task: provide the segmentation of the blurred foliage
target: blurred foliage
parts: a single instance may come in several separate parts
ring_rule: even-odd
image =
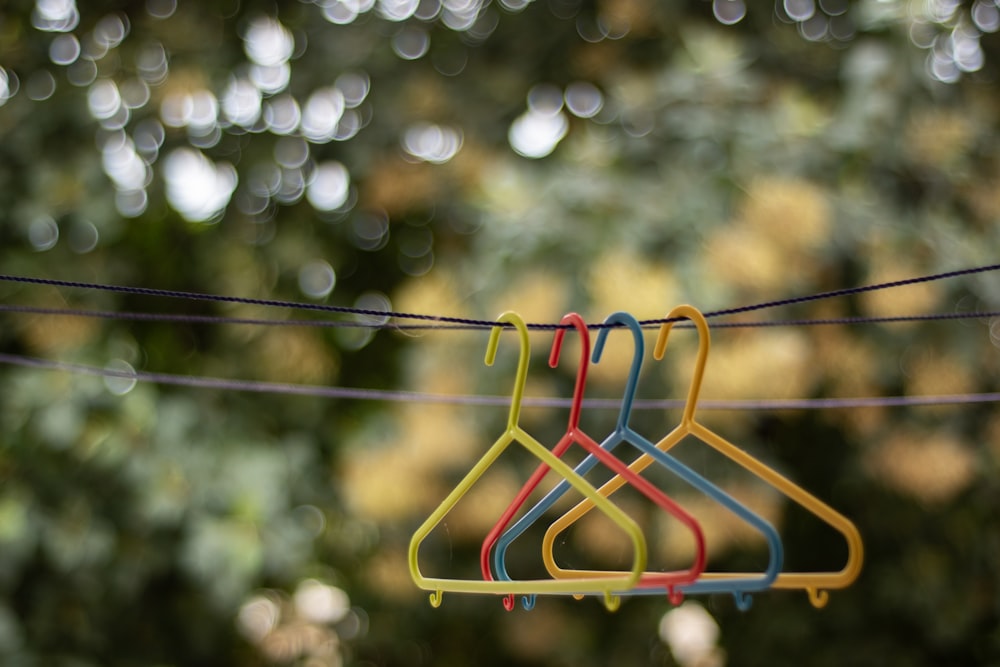
[[[211,2],[18,0],[0,7],[0,268],[9,274],[480,318],[514,308],[530,321],[552,322],[571,309],[596,322],[615,309],[654,319],[681,301],[712,309],[995,262],[1000,205],[997,145],[998,8],[991,2],[872,0],[660,0]],[[795,591],[760,593],[746,614],[723,595],[700,600],[719,626],[706,655],[679,650],[665,599],[638,596],[610,615],[594,600],[541,599],[533,612],[504,613],[496,599],[451,595],[435,610],[411,581],[404,557],[409,535],[503,428],[505,409],[338,400],[183,388],[9,367],[0,372],[0,657],[9,665],[450,665],[762,664],[985,665],[1000,662],[997,516],[1000,422],[991,405],[774,412],[704,412],[712,428],[784,472],[859,524],[867,560],[860,580],[816,611]],[[136,322],[6,313],[0,350],[99,366],[254,380],[466,394],[507,394],[516,361],[512,342],[503,344],[495,368],[483,367],[484,332],[374,330]],[[703,397],[746,399],[982,392],[996,389],[998,328],[981,321],[715,331]],[[527,456],[511,451],[462,502],[421,552],[424,572],[475,577],[479,543],[532,468]],[[839,569],[845,548],[827,528],[692,442],[676,452],[781,527],[789,567]],[[1000,282],[987,274],[787,308],[772,317],[887,316],[998,309]],[[3,283],[3,304],[250,317],[302,317],[267,309]],[[761,568],[763,546],[710,503],[658,479],[704,519],[714,568]],[[684,396],[693,360],[693,340],[678,333],[663,363],[645,365],[640,397]],[[619,539],[599,523],[582,523],[560,548],[560,557],[605,567],[620,567]],[[645,520],[656,568],[683,564],[687,547],[637,497],[619,501]],[[633,350],[613,335],[604,359],[591,370],[591,395],[619,397]],[[529,396],[569,396],[573,364],[547,370],[548,335],[537,334]],[[530,407],[523,424],[545,443],[559,438],[566,413]],[[666,433],[677,416],[637,412],[633,424],[653,440]],[[598,437],[613,426],[613,413],[595,410],[584,415],[585,429]],[[538,556],[526,547],[511,552],[512,570],[530,576]]]

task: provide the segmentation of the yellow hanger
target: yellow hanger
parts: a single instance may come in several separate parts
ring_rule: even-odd
[[[861,571],[863,559],[863,545],[859,532],[851,521],[782,475],[696,421],[695,412],[710,346],[709,325],[700,311],[689,305],[681,305],[674,308],[668,315],[668,319],[688,318],[694,322],[699,334],[699,347],[695,370],[680,424],[655,446],[662,451],[667,451],[688,435],[695,436],[741,466],[769,483],[842,534],[848,544],[848,559],[843,569],[837,572],[793,573],[781,572],[771,584],[773,588],[806,590],[813,607],[823,607],[828,601],[828,590],[847,587],[856,580]],[[551,548],[556,536],[590,510],[594,504],[586,498],[549,527],[544,538],[543,557],[548,562],[551,558]],[[654,351],[655,359],[662,359],[673,322],[667,322],[661,328]],[[723,580],[757,576],[752,573],[735,573],[703,573],[699,580]],[[615,476],[597,491],[601,496],[607,497],[623,485],[625,480]],[[636,472],[641,472],[655,460],[646,453],[628,467]]]
[[[606,606],[613,611],[621,602],[613,592],[627,590],[635,586],[647,565],[647,546],[643,533],[635,522],[613,503],[597,493],[595,488],[526,432],[518,424],[520,408],[527,376],[530,348],[527,326],[517,313],[508,310],[498,318],[498,324],[491,331],[485,362],[489,367],[493,364],[503,323],[511,323],[519,333],[520,353],[510,411],[506,430],[412,536],[409,547],[409,566],[413,580],[419,588],[432,591],[429,602],[436,607],[441,604],[443,592],[510,594],[603,594]],[[634,561],[631,571],[611,574],[605,577],[552,580],[495,581],[432,578],[423,576],[419,569],[418,554],[421,543],[434,528],[469,490],[509,445],[516,441],[559,474],[603,512],[628,535],[632,543]]]

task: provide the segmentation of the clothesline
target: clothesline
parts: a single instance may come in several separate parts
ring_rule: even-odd
[[[389,324],[388,320],[412,320],[477,328],[491,328],[497,325],[491,320],[458,317],[436,314],[425,314],[378,310],[281,300],[253,298],[138,287],[0,274],[0,281],[75,289],[93,290],[196,301],[239,304],[314,311],[376,318],[363,324],[370,327],[399,328],[399,323]],[[1000,263],[898,280],[841,289],[704,312],[705,318],[715,318],[827,299],[895,288],[1000,270]],[[552,330],[565,327],[557,323],[527,323],[529,329]],[[658,327],[669,320],[661,318],[640,320],[642,327]],[[610,326],[603,324],[587,324],[589,329],[600,329]]]
[[[348,400],[363,400],[491,407],[507,407],[510,403],[510,396],[482,395],[456,395],[409,391],[340,387],[230,379],[106,368],[4,353],[0,353],[1,364],[108,378],[116,378],[158,384],[244,392],[299,395]],[[1000,402],[1000,392],[971,394],[824,398],[733,400],[700,400],[698,409],[745,411],[828,409],[841,409],[943,405],[956,405]],[[571,404],[571,398],[525,397],[521,404],[526,407],[568,408]],[[633,404],[634,410],[654,410],[684,408],[685,400],[637,400]],[[589,409],[620,409],[621,399],[592,399],[583,400],[582,406]]]

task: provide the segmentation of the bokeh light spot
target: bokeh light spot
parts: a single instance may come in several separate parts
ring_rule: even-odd
[[[228,163],[215,164],[197,150],[185,148],[178,148],[168,155],[164,165],[164,176],[167,187],[166,192],[169,203],[187,220],[193,222],[202,222],[207,221],[221,213],[226,207],[237,184],[236,170]]]
[[[379,0],[377,4],[377,8],[380,15],[388,20],[398,22],[403,21],[413,16],[419,4],[419,0]]]
[[[347,168],[341,163],[334,161],[327,161],[317,165],[312,179],[308,184],[306,190],[306,198],[313,207],[321,211],[331,211],[339,208],[347,202],[349,193],[350,177]]]
[[[343,92],[335,86],[320,89],[314,92],[307,101],[302,114],[300,130],[305,138],[314,143],[325,143],[330,141],[337,135],[337,128],[346,108],[346,104]]]
[[[718,21],[725,25],[733,25],[741,21],[746,15],[746,6],[742,0],[713,0],[713,14]]]
[[[67,67],[66,75],[71,84],[80,87],[88,86],[96,80],[97,76],[97,68],[95,63],[91,60],[87,58],[80,58]]]
[[[171,17],[175,12],[177,8],[177,0],[146,0],[146,10],[149,15],[156,19],[163,20]]]
[[[374,6],[374,0],[330,0],[322,3],[322,13],[325,19],[330,22],[339,25],[345,25],[350,23],[357,19],[360,14],[370,11]]]
[[[6,103],[9,98],[13,96],[14,92],[11,85],[11,75],[2,67],[0,67],[0,106]]]
[[[139,123],[136,127],[133,134],[133,140],[137,151],[144,156],[150,162],[154,161],[165,138],[165,131],[162,125],[156,120],[152,118],[147,118]]]
[[[394,35],[392,41],[392,46],[395,53],[401,58],[408,60],[415,60],[421,58],[428,52],[430,45],[430,38],[428,32],[422,28],[417,26],[406,26]]]
[[[997,7],[993,2],[985,2],[982,0],[976,0],[972,8],[971,13],[972,18],[976,26],[984,32],[992,33],[1000,29],[1000,12]]]
[[[345,141],[354,137],[361,130],[362,121],[359,113],[354,110],[349,110],[345,112],[337,126],[335,134],[333,138],[338,141]]]
[[[534,110],[530,110],[516,119],[512,124],[508,133],[509,144],[519,154],[525,157],[536,159],[544,157],[550,154],[564,137],[568,130],[568,121],[565,115],[561,113],[551,114],[540,113]]]
[[[790,18],[796,21],[804,21],[812,17],[816,10],[816,8],[814,0],[783,0],[783,6],[786,13]]]
[[[566,107],[576,116],[582,118],[591,118],[601,111],[604,103],[603,95],[597,87],[588,82],[575,82],[567,86],[564,96]]]
[[[253,643],[259,643],[278,626],[281,616],[280,606],[268,597],[256,596],[242,605],[237,616],[237,626],[242,634]]]
[[[403,149],[410,155],[420,160],[435,164],[443,164],[455,156],[461,147],[463,138],[460,130],[431,124],[422,123],[414,125],[407,129],[402,140]]]
[[[37,29],[48,32],[68,32],[74,30],[79,23],[80,15],[75,0],[37,0],[31,18],[32,25]]]
[[[122,82],[119,87],[119,91],[123,102],[128,109],[137,109],[145,106],[150,101],[150,89],[147,83],[141,78],[130,78]]]
[[[274,67],[286,63],[291,57],[294,50],[294,39],[291,32],[277,20],[267,17],[260,17],[251,22],[244,36],[244,49],[247,56],[254,63],[267,67]]]
[[[554,115],[562,110],[564,97],[563,93],[557,86],[550,84],[537,84],[530,89],[527,98],[527,103],[529,110],[545,115]]]
[[[78,254],[85,254],[95,249],[99,241],[100,236],[99,231],[94,224],[86,220],[77,220],[70,229],[67,240],[72,251]]]
[[[137,153],[133,141],[128,139],[122,132],[120,141],[107,141],[102,149],[102,165],[105,172],[119,190],[132,191],[143,189],[147,184],[149,174],[147,165]]]
[[[293,599],[296,611],[299,616],[312,623],[335,623],[344,618],[350,610],[350,602],[347,593],[338,587],[326,585],[314,579],[307,579],[299,584],[294,594]]]
[[[201,134],[209,131],[217,125],[219,106],[217,98],[209,90],[196,90],[190,94],[190,105],[186,124],[195,132]]]
[[[371,84],[370,78],[366,72],[360,71],[354,71],[350,72],[346,72],[337,77],[334,85],[342,94],[346,108],[352,109],[358,107],[365,99],[369,93]]]
[[[668,645],[677,663],[683,667],[694,667],[698,665],[712,665],[719,664],[717,643],[720,632],[718,624],[706,610],[698,602],[688,601],[666,613],[662,618],[659,627],[659,633],[662,641]]]
[[[254,125],[260,116],[261,112],[262,95],[258,87],[246,79],[238,78],[231,78],[221,100],[222,112],[231,123],[244,127],[250,127]]]
[[[387,244],[389,236],[389,222],[387,216],[383,213],[363,213],[354,217],[351,224],[354,243],[361,250],[372,251],[379,250]]]
[[[264,106],[263,118],[269,130],[275,134],[284,135],[290,134],[295,131],[299,124],[301,117],[301,113],[297,101],[288,94],[268,101]]]
[[[130,27],[126,16],[117,14],[109,14],[100,19],[94,28],[93,33],[94,40],[106,49],[114,48],[120,45],[127,35]]]
[[[55,79],[51,73],[45,70],[38,70],[31,75],[25,86],[25,91],[29,99],[36,101],[42,101],[51,97],[54,93],[56,89],[56,83]],[[0,92],[0,104],[3,104],[3,96]]]
[[[81,46],[79,41],[74,34],[69,33],[56,36],[50,44],[49,53],[50,60],[55,64],[63,66],[68,66],[77,60],[81,53]]]
[[[272,66],[255,65],[251,66],[249,73],[249,78],[253,83],[261,92],[269,94],[276,94],[284,90],[289,84],[291,73],[290,67],[288,63],[281,63],[280,65]]]
[[[122,396],[130,392],[137,384],[134,367],[126,361],[119,359],[114,359],[107,363],[104,370],[114,374],[104,376],[104,382],[105,386],[110,393],[118,396]]]
[[[310,154],[309,146],[305,141],[298,137],[283,137],[276,142],[274,149],[274,156],[277,163],[283,167],[290,169],[296,169],[301,167],[308,161]]]
[[[166,80],[169,69],[167,55],[163,45],[154,41],[143,46],[136,55],[136,66],[141,77],[151,85],[160,85]]]
[[[117,86],[114,82],[108,79],[102,79],[95,82],[88,90],[88,107],[93,117],[99,120],[113,117],[122,105],[122,99]]]
[[[43,216],[33,220],[29,225],[28,232],[28,239],[33,249],[40,252],[49,250],[55,246],[59,239],[59,228],[56,222],[50,216]]]
[[[301,267],[298,276],[299,287],[303,294],[312,298],[319,299],[327,297],[335,287],[336,281],[336,273],[329,263],[323,260],[314,260]]]
[[[148,205],[148,195],[145,189],[127,191],[123,190],[116,191],[115,196],[115,205],[120,214],[126,217],[137,217],[145,211]]]

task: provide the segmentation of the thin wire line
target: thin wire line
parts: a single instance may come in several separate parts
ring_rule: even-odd
[[[268,326],[293,326],[327,328],[366,328],[416,330],[482,330],[480,326],[460,325],[445,325],[366,323],[360,321],[251,318],[188,314],[155,313],[59,308],[6,304],[0,304],[0,312],[107,319],[114,320],[209,324],[222,324]],[[765,321],[721,322],[711,324],[713,329],[763,328],[799,326],[815,326],[960,320],[967,319],[983,319],[1000,317],[1000,311],[970,311],[963,312],[892,316],[864,316],[817,319],[790,319]],[[690,323],[680,322],[677,328],[694,328]],[[647,324],[645,328],[654,328],[659,325]]]
[[[704,317],[712,317],[730,315],[824,299],[863,293],[912,285],[922,283],[992,271],[1000,270],[1000,264],[994,264],[929,275],[850,288],[846,288],[804,296],[788,298],[745,306],[712,311],[704,313]],[[649,323],[657,323],[657,320],[648,320]],[[658,323],[664,323],[668,320],[664,319]]]
[[[394,390],[364,389],[229,379],[140,371],[133,372],[10,354],[0,353],[0,363],[17,366],[109,378],[118,378],[160,384],[249,392],[300,395],[351,400],[366,400],[495,407],[509,406],[511,397],[492,395],[453,395]],[[699,400],[698,407],[704,410],[757,410],[851,409],[856,408],[973,404],[1000,402],[1000,392],[972,394],[872,397],[736,400]],[[662,400],[635,400],[633,409],[648,410],[678,409],[684,407],[686,401],[679,399]],[[522,402],[523,407],[571,407],[571,398],[527,397]],[[622,399],[584,399],[583,406],[589,409],[619,409]]]
[[[293,326],[331,328],[382,328],[386,325],[351,321],[313,320],[293,319],[284,320],[265,318],[242,318],[222,316],[189,314],[155,313],[59,308],[6,304],[0,304],[0,312],[91,318],[115,320],[206,324],[221,324],[271,326]],[[426,325],[392,325],[392,328],[413,329],[429,328]],[[469,328],[461,325],[452,325],[448,328]]]
[[[475,328],[491,328],[498,325],[495,321],[436,315],[365,309],[290,301],[229,296],[149,288],[112,285],[0,274],[0,281],[34,284],[79,289],[88,289],[148,296],[298,309],[376,317],[383,321],[388,318],[463,325]],[[863,286],[842,289],[705,312],[704,317],[711,318],[732,315],[819,300],[911,285],[999,270],[1000,264],[988,265]],[[529,323],[527,328],[547,330],[562,328],[567,325],[544,323]],[[672,320],[662,318],[639,321],[642,326],[660,325]],[[615,326],[601,323],[587,325],[593,329],[600,329]]]

